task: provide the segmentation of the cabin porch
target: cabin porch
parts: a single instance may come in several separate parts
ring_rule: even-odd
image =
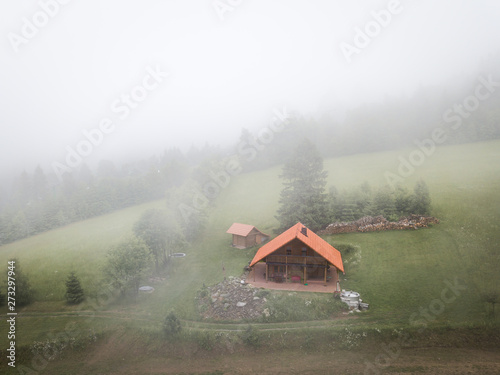
[[[315,274],[306,268],[306,279],[303,275],[304,271],[304,266],[289,265],[281,271],[278,264],[278,272],[274,272],[275,265],[271,265],[264,263],[258,263],[253,266],[247,277],[246,282],[256,287],[271,289],[295,291],[318,292],[334,293],[337,289],[337,285],[338,277],[336,268],[331,265],[330,269],[326,268],[326,282],[324,274],[325,268],[316,268],[318,273]]]

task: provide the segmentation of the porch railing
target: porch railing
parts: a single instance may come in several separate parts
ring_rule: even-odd
[[[267,257],[267,263],[271,264],[290,265],[310,265],[308,266],[315,265],[326,265],[327,263],[325,259],[321,257],[317,256],[307,256],[285,255],[272,255]]]

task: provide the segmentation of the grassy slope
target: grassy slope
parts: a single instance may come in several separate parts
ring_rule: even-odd
[[[404,182],[410,189],[420,176],[428,183],[433,199],[434,213],[442,223],[429,230],[340,235],[327,238],[332,243],[353,243],[361,249],[361,263],[354,265],[348,261],[346,265],[346,278],[343,287],[360,291],[365,301],[371,303],[371,312],[365,317],[382,322],[390,317],[396,322],[405,324],[411,315],[440,297],[444,280],[459,277],[470,287],[454,303],[448,304],[437,320],[448,320],[455,324],[484,319],[485,305],[478,302],[477,286],[499,285],[497,250],[500,238],[498,227],[500,195],[497,191],[500,180],[500,142],[441,147]],[[203,283],[208,285],[223,279],[222,262],[228,275],[240,275],[243,267],[252,257],[257,249],[238,250],[230,247],[230,236],[224,232],[233,221],[251,223],[270,235],[277,223],[274,217],[281,188],[279,177],[280,168],[273,168],[265,171],[243,174],[233,179],[217,199],[204,238],[189,249],[187,258],[176,259],[174,274],[166,283],[155,285],[156,293],[140,297],[139,303],[126,306],[104,306],[108,309],[121,309],[158,322],[168,310],[175,308],[179,315],[188,319],[196,318],[193,300],[196,293]],[[147,208],[164,206],[163,200],[131,208],[68,226],[11,244],[0,247],[0,264],[5,264],[9,257],[18,256],[39,297],[49,302],[33,304],[27,311],[47,311],[64,308],[59,301],[64,293],[64,279],[71,270],[77,270],[85,289],[92,290],[92,282],[100,277],[100,266],[109,247],[131,234],[132,225]],[[367,181],[376,187],[384,183],[384,171],[396,172],[399,155],[406,156],[411,150],[360,155],[327,160],[325,166],[329,173],[329,183],[343,189]],[[41,324],[28,324],[29,318],[23,318],[27,321],[17,329],[27,329],[22,339],[28,341],[39,338],[45,327]]]
[[[95,218],[72,224],[0,247],[0,264],[6,264],[7,260],[14,257],[18,258],[22,270],[29,275],[30,282],[34,288],[37,300],[52,301],[57,301],[63,298],[65,291],[64,283],[70,271],[75,271],[80,278],[84,287],[88,290],[92,288],[93,282],[102,274],[100,268],[107,250],[121,241],[131,234],[133,224],[147,208],[160,205],[164,202],[155,202],[137,206]]]

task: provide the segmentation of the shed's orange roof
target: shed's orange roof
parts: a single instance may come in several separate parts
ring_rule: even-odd
[[[316,234],[299,222],[260,248],[249,265],[252,266],[264,258],[293,240],[298,239],[316,252],[341,271],[344,272],[343,264],[340,252]],[[307,235],[302,232],[303,228],[306,228]]]
[[[255,229],[259,232],[266,236],[268,236],[267,235],[261,232],[254,226],[246,224],[237,223],[233,223],[230,228],[226,231],[226,233],[233,234],[246,237],[253,229]]]

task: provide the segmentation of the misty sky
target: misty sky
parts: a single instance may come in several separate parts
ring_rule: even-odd
[[[439,84],[466,76],[477,69],[484,58],[498,50],[500,45],[500,1],[400,1],[396,1],[276,0],[135,0],[44,0],[40,1],[10,0],[0,2],[0,151],[0,171],[15,168],[16,173],[24,168],[31,172],[39,161],[47,169],[53,161],[64,162],[68,147],[74,148],[85,138],[82,132],[103,126],[108,132],[84,160],[90,164],[102,158],[114,159],[122,155],[146,157],[174,145],[186,150],[192,144],[228,144],[237,140],[242,126],[257,131],[271,120],[275,108],[315,115],[327,111],[340,116],[345,109],[381,99],[386,95],[409,95],[421,85]],[[392,6],[398,10],[372,37],[368,45],[347,59],[340,46],[343,41],[355,47],[356,28],[363,30],[374,18],[373,11],[379,12]]]

